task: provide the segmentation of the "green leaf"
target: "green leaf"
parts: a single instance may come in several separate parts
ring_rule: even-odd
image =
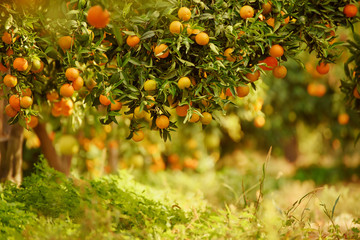
[[[123,37],[121,33],[119,28],[118,27],[114,27],[113,30],[113,32],[115,36],[117,42],[119,46],[122,46],[123,44]]]
[[[185,65],[190,67],[191,66],[195,66],[195,64],[191,62],[184,60],[178,57],[177,58],[181,63],[185,64]]]
[[[155,36],[155,31],[148,31],[144,33],[141,37],[142,40],[144,40],[152,37]]]
[[[11,28],[14,22],[13,19],[13,17],[10,13],[9,16],[7,20],[6,19],[4,26],[5,24],[5,29],[7,30]]]
[[[131,57],[132,58],[128,58],[128,61],[134,65],[138,65],[136,66],[141,65],[141,63],[138,59]]]

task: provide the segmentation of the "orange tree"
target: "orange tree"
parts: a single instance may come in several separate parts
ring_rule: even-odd
[[[341,90],[346,94],[346,98],[347,106],[358,113],[360,112],[360,59],[359,55],[360,51],[360,37],[357,33],[353,33],[353,40],[348,40],[347,48],[349,49],[351,55],[345,64],[344,69],[347,78],[342,80]],[[360,135],[359,133],[356,141],[360,140]]]
[[[300,0],[214,1],[187,0],[183,1],[167,0],[145,1],[138,0],[120,1],[97,1],[73,0],[69,1],[17,0],[3,2],[0,6],[2,39],[0,43],[2,80],[2,95],[6,100],[5,112],[11,124],[20,123],[23,127],[32,128],[39,136],[44,153],[54,168],[64,171],[44,127],[43,122],[61,121],[62,125],[69,124],[75,131],[81,124],[83,114],[89,113],[91,108],[107,108],[100,118],[101,123],[117,122],[119,114],[132,115],[129,138],[139,142],[145,137],[141,128],[148,127],[158,131],[166,141],[176,126],[176,121],[169,121],[172,108],[176,108],[176,114],[184,118],[184,122],[200,122],[205,125],[211,120],[213,111],[227,111],[223,108],[230,102],[228,97],[232,95],[246,96],[249,87],[256,88],[255,82],[261,72],[273,70],[276,77],[286,77],[286,69],[281,64],[301,51],[315,51],[319,59],[319,72],[326,74],[329,64],[335,61],[337,55],[336,46],[342,43],[333,43],[335,29],[339,26],[352,26],[352,22],[357,21],[356,12],[358,7],[349,0],[304,1]],[[148,126],[141,120],[148,115],[153,122]],[[119,112],[123,105],[127,107],[126,111]]]
[[[284,79],[276,79],[269,77],[263,77],[264,81],[269,87],[264,98],[262,109],[265,115],[266,123],[262,128],[258,128],[256,121],[247,123],[245,121],[242,127],[246,137],[245,141],[256,137],[257,145],[262,145],[267,147],[273,146],[275,152],[281,152],[290,160],[295,161],[299,152],[298,147],[298,139],[299,135],[304,135],[304,129],[303,124],[305,124],[307,130],[322,136],[322,142],[316,150],[325,154],[331,153],[335,156],[334,152],[342,145],[343,149],[342,154],[357,151],[354,147],[354,142],[359,133],[358,130],[359,115],[354,111],[347,109],[343,100],[344,94],[340,93],[339,85],[340,81],[339,77],[342,66],[333,67],[331,72],[328,77],[317,74],[312,67],[311,61],[307,61],[306,66],[309,73],[290,60],[288,66],[288,76]]]

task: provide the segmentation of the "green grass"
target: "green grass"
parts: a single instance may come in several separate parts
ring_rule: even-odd
[[[49,168],[43,162],[37,165],[35,173],[25,178],[21,186],[17,187],[9,183],[3,186],[0,192],[0,239],[156,239],[320,239],[352,239],[359,239],[359,221],[360,212],[357,206],[360,193],[359,188],[343,187],[340,192],[337,187],[325,187],[317,190],[312,182],[304,183],[287,179],[276,180],[271,173],[265,176],[261,167],[251,175],[243,175],[233,169],[225,169],[219,172],[209,172],[198,174],[190,174],[182,172],[163,172],[159,174],[122,171],[115,175],[111,175],[93,180],[83,180],[67,177]],[[262,185],[262,194],[258,191]],[[347,221],[346,227],[341,221]]]

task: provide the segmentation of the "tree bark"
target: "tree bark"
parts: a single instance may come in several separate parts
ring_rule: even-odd
[[[62,166],[63,168],[63,172],[68,176],[70,175],[71,165],[72,159],[72,155],[65,155],[61,157]]]
[[[50,167],[54,168],[56,170],[65,173],[67,176],[69,173],[68,169],[67,164],[62,164],[61,158],[59,157],[51,140],[50,139],[45,127],[45,124],[41,123],[40,123],[33,129],[36,134],[40,140],[41,145],[40,145],[42,152],[47,160]]]
[[[296,135],[292,136],[285,142],[284,150],[285,158],[290,162],[296,162],[297,158],[298,160],[299,150],[298,141]]]
[[[111,173],[116,173],[118,169],[118,165],[119,153],[118,148],[109,146],[108,152],[109,150],[108,159],[108,164],[110,168]]]
[[[22,162],[23,140],[23,127],[18,124],[11,125],[11,126],[7,123],[8,117],[3,113],[4,109],[5,101],[1,99],[0,104],[0,181],[3,182],[9,180],[14,182],[20,184],[22,180]],[[3,92],[0,92],[0,96],[2,96]]]
[[[16,124],[11,126],[11,128],[10,137],[8,142],[6,159],[7,159],[9,166],[9,170],[10,170],[8,174],[7,180],[11,180],[18,184],[20,184],[22,180],[22,164],[23,142],[23,127],[18,124]]]

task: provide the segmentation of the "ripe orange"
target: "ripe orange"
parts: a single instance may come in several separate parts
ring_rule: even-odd
[[[0,61],[0,72],[6,73],[8,70],[7,66],[6,68]]]
[[[53,106],[52,111],[51,109],[51,114],[55,117],[59,117],[61,114],[62,110],[60,109],[58,109]]]
[[[239,39],[246,33],[244,31],[240,30],[237,35],[238,35],[238,39]]]
[[[144,132],[141,130],[137,130],[139,131],[134,131],[133,133],[132,140],[136,142],[142,141],[144,138]]]
[[[18,112],[17,110],[16,112],[16,110],[12,108],[10,104],[8,104],[5,108],[5,112],[7,116],[11,117],[11,118],[16,116]]]
[[[274,57],[276,57],[274,58],[279,57],[283,56],[284,52],[284,51],[283,47],[277,44],[276,45],[272,45],[272,47],[270,49],[270,56]]]
[[[9,103],[12,108],[17,111],[20,111],[20,98],[18,96],[14,95],[12,95],[9,99]]]
[[[358,90],[357,91],[357,87],[355,87],[353,91],[353,95],[355,98],[360,99],[360,94]]]
[[[191,85],[191,80],[187,77],[181,77],[178,82],[178,87],[181,89],[189,88]]]
[[[7,74],[3,79],[4,84],[8,87],[15,87],[17,84],[17,77],[13,76],[14,75]]]
[[[191,16],[191,12],[189,8],[185,7],[181,7],[178,11],[178,15],[179,19],[184,20],[182,21],[186,21],[190,20]]]
[[[271,19],[270,17],[267,21],[266,19],[266,23],[270,26],[274,28],[275,26],[275,19],[271,17]]]
[[[201,32],[197,34],[195,38],[196,43],[203,46],[208,44],[209,42],[209,38],[208,34],[204,32]]]
[[[184,24],[184,26],[186,29],[188,35],[196,35],[201,32],[200,29],[192,29],[190,24]],[[195,38],[195,36],[193,36],[190,38],[194,40]]]
[[[248,73],[245,75],[248,80],[249,78],[250,82],[254,82],[258,80],[260,76],[260,71],[258,70],[252,73]]]
[[[254,122],[254,126],[258,128],[262,128],[265,124],[266,121],[264,117],[262,116],[257,116],[256,118],[255,116]]]
[[[146,112],[143,110],[140,111],[140,106],[139,106],[135,108],[134,111],[134,117],[138,119],[144,118],[146,116]]]
[[[111,104],[111,102],[108,98],[108,97],[104,95],[100,95],[99,98],[100,103],[105,106],[107,106]]]
[[[263,11],[262,14],[265,15],[266,15],[272,11],[272,6],[270,2],[266,2],[268,3],[264,3],[262,6]]]
[[[284,21],[285,24],[288,24],[290,20],[290,17],[289,16],[285,18]],[[281,11],[282,16],[286,15],[285,14],[285,12]]]
[[[111,103],[110,110],[112,111],[116,111],[121,110],[122,106],[122,103],[120,101],[116,100],[114,100],[115,104]]]
[[[316,66],[316,69],[318,73],[323,74],[323,75],[328,73],[330,69],[330,65],[327,63],[321,62],[320,64]]]
[[[212,114],[208,112],[203,112],[202,114],[203,116],[200,120],[203,125],[207,125],[211,123],[212,121]]]
[[[316,96],[316,89],[317,87],[315,83],[309,83],[307,87],[307,91],[310,96]]]
[[[139,45],[140,39],[139,37],[135,35],[130,35],[132,36],[128,36],[126,42],[128,46],[133,47],[137,46],[138,43]]]
[[[187,114],[188,108],[189,110],[189,105],[181,105],[183,106],[178,106],[176,107],[176,111],[177,115],[181,117],[185,117]]]
[[[148,104],[146,105],[147,109],[148,109],[152,108],[155,104],[154,101],[155,103],[155,98],[154,97],[149,95],[150,96],[146,96],[146,99],[149,100],[150,100]],[[153,102],[150,102],[151,101]]]
[[[13,66],[16,70],[21,71],[26,71],[26,70],[28,67],[28,63],[26,59],[22,58],[16,58],[13,62]]]
[[[172,21],[169,27],[170,32],[173,34],[180,34],[183,29],[183,24],[182,26],[181,22],[177,21],[173,21],[173,23]]]
[[[71,5],[70,7],[71,2],[69,0],[66,4],[66,5],[67,10],[71,10],[70,9]],[[77,5],[77,3],[73,4],[73,5],[71,9],[74,10],[76,9]]]
[[[196,35],[200,33],[202,31],[199,29],[193,29],[191,33],[191,34]],[[194,36],[190,38],[194,40],[196,38]]]
[[[73,101],[70,99],[68,99],[62,98],[60,102],[62,111],[62,113],[71,111],[73,109],[74,105]]]
[[[73,111],[73,105],[74,105],[71,99],[66,99],[68,100],[62,99],[61,104],[62,102],[61,114],[64,116],[68,116],[72,115]]]
[[[62,104],[64,100],[64,98],[61,98],[60,101],[56,102],[54,102],[53,107],[54,108],[61,111],[62,107]]]
[[[318,84],[316,90],[316,96],[318,97],[320,97],[324,96],[327,90],[326,86],[323,84]]]
[[[241,18],[245,19],[250,18],[252,18],[254,15],[254,9],[250,6],[246,5],[242,7],[241,6],[240,13]]]
[[[14,53],[14,51],[10,48],[6,51],[6,55],[9,56],[13,55]]]
[[[13,42],[13,40],[11,34],[7,32],[4,32],[2,37],[2,41],[6,44],[12,44]]]
[[[338,115],[338,122],[340,125],[344,125],[348,124],[350,118],[348,114],[346,113],[342,113]]]
[[[46,96],[48,101],[52,102],[58,99],[59,98],[59,94],[54,90],[53,90],[49,92],[48,92]]]
[[[248,95],[250,91],[250,90],[249,86],[245,85],[247,86],[239,86],[236,88],[238,97],[244,97]]]
[[[150,80],[146,80],[144,84],[144,90],[148,92],[156,90],[157,86],[157,84],[155,80],[149,79]]]
[[[281,78],[281,79],[286,77],[287,73],[287,69],[286,67],[281,65],[282,66],[276,66],[273,70],[273,76],[277,78]]]
[[[61,112],[62,115],[67,117],[68,116],[72,115],[73,111],[73,109],[68,110],[64,109],[62,109]]]
[[[351,17],[355,17],[357,13],[358,9],[357,8],[354,4],[348,4],[344,7],[343,12],[345,15],[345,16],[350,18]]]
[[[233,48],[228,48],[224,51],[224,55],[228,61],[233,62],[237,61],[236,60],[236,57],[235,57],[231,55],[234,50]]]
[[[22,89],[22,94],[21,92],[22,96],[31,96],[32,94],[32,92],[30,88],[24,88],[26,89]]]
[[[33,103],[33,99],[32,98],[28,96],[23,96],[25,97],[21,97],[20,100],[20,104],[21,108],[25,108],[25,109],[30,107]]]
[[[226,96],[227,89],[225,90],[223,89],[220,94],[219,97],[224,100],[225,99],[226,99],[227,94]]]
[[[178,163],[180,159],[180,157],[175,153],[174,153],[168,156],[168,162],[172,164]]]
[[[232,94],[230,88],[227,88],[225,93],[226,94],[224,95],[229,97],[234,95]],[[221,97],[221,96],[220,95],[220,97]]]
[[[167,116],[163,115],[162,115],[156,119],[156,126],[160,129],[164,129],[168,127],[169,125],[169,118]]]
[[[106,26],[110,21],[110,16],[109,12],[105,9],[104,11],[101,6],[97,5],[92,7],[88,10],[87,16],[87,20],[89,24],[96,28],[105,28]]]
[[[186,29],[188,35],[191,35],[193,31],[193,29],[192,29],[190,24],[184,24],[184,28]]]
[[[65,83],[67,84],[63,84],[60,88],[60,95],[64,97],[71,97],[73,95],[74,91],[74,89],[72,85]]]
[[[267,71],[271,70],[276,66],[278,65],[278,62],[276,58],[269,56],[271,57],[268,57],[261,61],[259,61],[259,63],[263,63],[267,64],[264,66],[260,66],[261,69],[262,67],[262,69]]]
[[[30,116],[30,117],[26,119],[26,124],[27,128],[35,128],[38,124],[39,122],[37,117],[33,115]]]
[[[167,45],[165,44],[161,44],[157,46],[156,46],[154,50],[155,57],[161,58],[165,58],[168,57],[169,53],[169,50]]]
[[[73,46],[74,41],[72,37],[68,36],[64,36],[60,38],[59,37],[58,43],[60,47],[63,51],[65,51],[69,49]]]
[[[186,157],[184,160],[184,164],[183,162],[185,168],[192,169],[194,169],[195,170],[198,166],[199,165],[199,161],[196,159],[190,157]]]
[[[54,117],[59,117],[61,114],[62,110],[61,106],[61,102],[55,102],[52,108],[52,112],[51,112]]]
[[[190,78],[191,82],[191,84],[195,86],[197,83],[195,78],[191,76]],[[204,77],[207,78],[207,76],[206,74],[205,76],[206,72],[204,72]]]
[[[325,85],[320,83],[309,83],[307,87],[307,91],[309,95],[318,97],[322,97],[326,93],[327,89]]]
[[[74,81],[73,81],[72,85],[75,91],[77,91],[81,89],[84,85],[84,81],[82,77],[80,76]]]
[[[199,121],[200,119],[200,115],[198,115],[198,114],[194,112],[191,117],[189,121],[193,123],[195,123]]]
[[[65,73],[66,78],[70,81],[74,81],[75,80],[79,77],[79,73],[78,69],[74,68],[68,68]]]

